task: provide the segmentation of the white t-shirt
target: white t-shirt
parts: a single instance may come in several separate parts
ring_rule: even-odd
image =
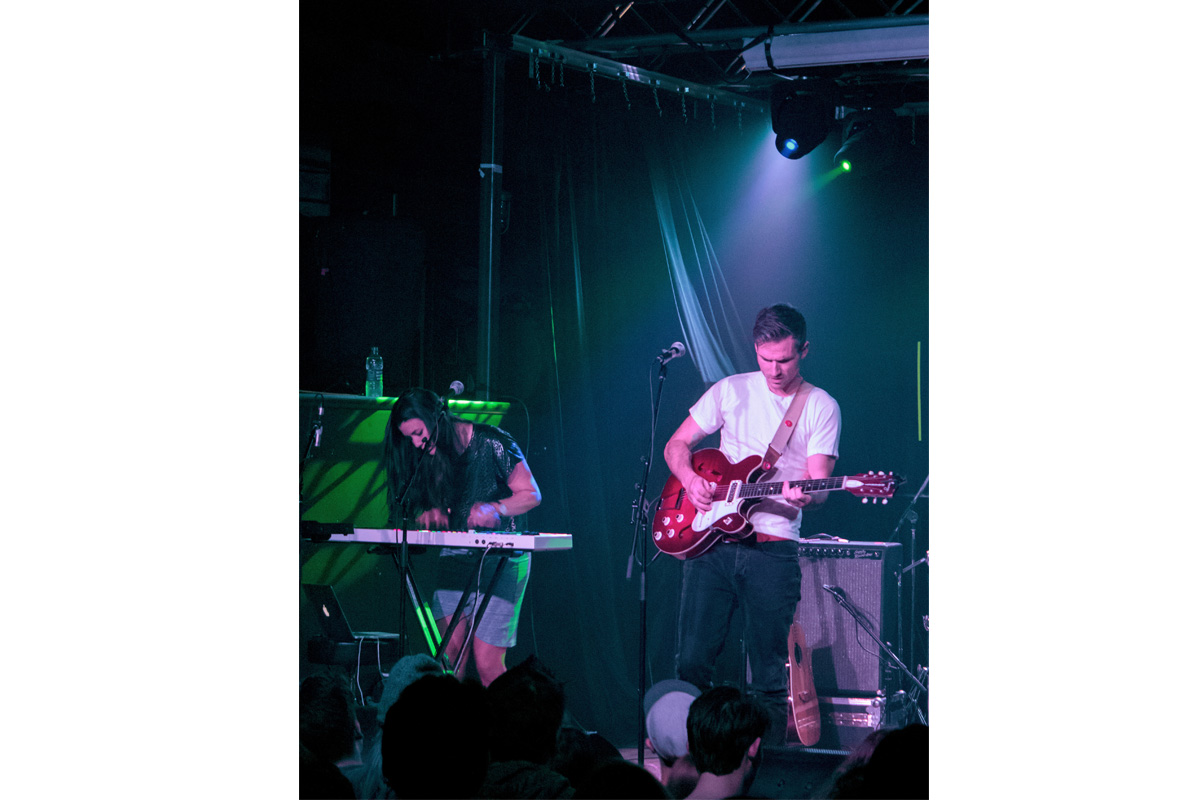
[[[731,463],[736,464],[751,456],[763,457],[792,402],[792,395],[781,397],[771,392],[761,371],[731,375],[715,383],[690,409],[691,416],[706,435],[721,430],[720,450]],[[837,457],[841,425],[840,407],[825,390],[813,386],[795,431],[777,464],[771,480],[796,480],[807,478],[807,457],[819,454]],[[749,519],[757,532],[799,541],[802,512],[778,497],[765,499],[754,506]]]

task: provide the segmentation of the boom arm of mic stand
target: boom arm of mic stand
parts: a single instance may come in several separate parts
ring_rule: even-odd
[[[304,488],[304,467],[311,456],[315,441],[317,428],[315,423],[311,428],[303,456],[300,461],[299,470],[299,494],[301,506],[303,506]]]
[[[929,482],[929,476],[928,474],[921,486],[914,495],[912,500],[900,518],[895,528],[892,533],[886,541],[890,542],[894,541],[900,529],[905,521],[912,519],[912,517],[917,500],[921,498],[922,493],[925,489]]]
[[[844,610],[852,616],[858,626],[868,634],[895,665],[899,667],[914,683],[924,691],[928,691],[926,687],[917,676],[912,673],[888,646],[871,629],[869,625],[865,624],[858,612],[852,608],[844,598],[835,592],[829,592]]]

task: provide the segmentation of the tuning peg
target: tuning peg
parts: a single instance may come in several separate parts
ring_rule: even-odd
[[[862,503],[865,504],[869,503],[868,502],[868,498],[867,497],[863,497],[862,499]]]

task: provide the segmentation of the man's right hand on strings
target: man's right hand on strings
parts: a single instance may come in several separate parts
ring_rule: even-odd
[[[698,474],[694,474],[686,487],[688,499],[695,508],[702,513],[707,512],[711,509],[715,493],[716,484],[706,480]]]

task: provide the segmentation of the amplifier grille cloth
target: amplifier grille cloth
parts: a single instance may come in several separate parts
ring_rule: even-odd
[[[839,586],[877,634],[895,652],[897,642],[896,583],[901,547],[898,543],[805,543],[801,547],[802,597],[797,614],[812,654],[814,681],[817,694],[824,697],[870,696],[888,688],[883,685],[885,655],[867,632],[859,630],[855,620],[822,585]]]

